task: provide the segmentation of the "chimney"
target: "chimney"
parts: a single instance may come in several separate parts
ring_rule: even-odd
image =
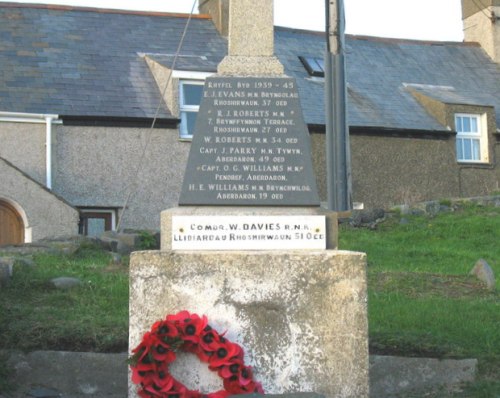
[[[478,42],[487,53],[495,62],[500,63],[500,0],[462,0],[462,14],[465,42]]]
[[[208,14],[211,16],[214,23],[217,29],[222,36],[227,37],[229,28],[229,0],[199,0],[199,14]]]

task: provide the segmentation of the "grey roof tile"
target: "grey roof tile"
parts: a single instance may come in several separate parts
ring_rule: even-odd
[[[484,103],[495,106],[497,117],[497,124],[500,125],[500,71],[497,64],[492,61],[479,46],[459,43],[426,42],[346,36],[346,61],[348,92],[348,117],[350,125],[400,129],[441,130],[445,128],[427,113],[405,88],[406,84],[452,86],[457,93],[461,93],[463,101],[470,100],[471,104]],[[306,71],[297,61],[299,56],[323,57],[325,52],[325,41],[324,34],[281,28],[277,28],[275,44],[277,55],[285,65],[286,72],[297,78],[306,120],[310,123],[324,124],[324,102],[318,86],[318,82],[310,79]],[[451,101],[455,98],[440,96],[443,101]]]
[[[0,108],[4,111],[52,113],[63,115],[143,117],[153,117],[161,98],[155,82],[145,62],[137,53],[144,52],[175,52],[187,19],[160,14],[99,12],[76,8],[0,5],[0,38],[5,38],[0,46]],[[206,45],[203,51],[216,54],[224,54],[227,45],[225,40],[218,35],[210,20],[193,18],[190,23],[190,28],[182,52],[188,54],[195,54],[201,36]],[[160,117],[172,117],[164,105]],[[3,43],[13,43],[11,47]]]
[[[161,98],[160,93],[143,57],[144,54],[170,68],[187,20],[174,15],[100,11],[79,8],[0,4],[0,111],[53,113],[62,115],[112,117],[153,117]],[[426,94],[445,102],[458,101],[494,106],[500,127],[500,70],[479,46],[460,43],[423,42],[346,36],[346,54],[348,90],[348,117],[350,125],[398,129],[441,130],[445,128],[429,115],[412,95],[408,87],[427,87]],[[296,78],[306,122],[310,124],[325,124],[324,82],[310,78],[298,57],[303,56],[323,57],[325,50],[325,34],[282,28],[275,28],[275,53],[284,65],[287,74]],[[182,70],[214,72],[227,51],[227,40],[219,36],[210,19],[194,18],[190,24],[176,69]],[[159,117],[172,117],[164,104]],[[453,93],[431,87],[453,87]]]

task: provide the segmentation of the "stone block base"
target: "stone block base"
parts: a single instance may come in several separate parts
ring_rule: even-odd
[[[222,252],[212,251],[190,252],[169,251],[157,252],[136,252],[132,254],[130,264],[130,348],[135,347],[154,322],[182,310],[207,316],[211,326],[220,332],[227,331],[227,339],[240,344],[245,352],[245,362],[254,368],[255,378],[262,383],[266,393],[273,394],[300,392],[315,392],[330,397],[368,397],[368,345],[366,275],[366,256],[361,253],[328,250],[324,251],[256,251]],[[218,377],[192,355],[185,354],[172,364],[171,371],[186,386],[208,392],[219,390],[222,385]],[[130,385],[129,397],[135,397],[135,386]]]

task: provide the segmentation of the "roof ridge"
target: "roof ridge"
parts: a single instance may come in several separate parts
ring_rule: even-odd
[[[398,43],[412,44],[421,45],[458,45],[465,46],[480,47],[479,42],[451,41],[427,40],[412,39],[404,38],[395,38],[375,36],[363,35],[349,34],[345,34],[345,37],[354,40],[363,40],[375,42]],[[274,26],[279,31],[286,31],[294,33],[299,33],[308,34],[316,36],[323,36],[327,34],[322,31],[318,31],[296,28],[280,26]]]
[[[48,4],[28,3],[6,2],[0,2],[0,8],[27,8],[42,9],[64,11],[76,11],[87,12],[104,13],[119,14],[143,16],[168,17],[181,18],[188,18],[190,14],[186,13],[175,13],[155,11],[144,11],[134,10],[116,9],[66,5]],[[213,19],[209,14],[192,14],[191,18],[200,19]]]
[[[346,34],[346,38],[347,37],[354,40],[362,40],[378,42],[396,43],[400,43],[420,45],[454,45],[467,46],[480,47],[479,43],[475,42],[455,41],[426,40],[413,39],[403,38],[394,38],[374,36]]]

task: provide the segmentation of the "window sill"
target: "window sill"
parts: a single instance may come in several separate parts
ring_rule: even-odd
[[[458,166],[462,166],[470,168],[475,168],[473,167],[480,168],[492,168],[495,166],[490,162],[482,162],[464,161],[457,161]]]

